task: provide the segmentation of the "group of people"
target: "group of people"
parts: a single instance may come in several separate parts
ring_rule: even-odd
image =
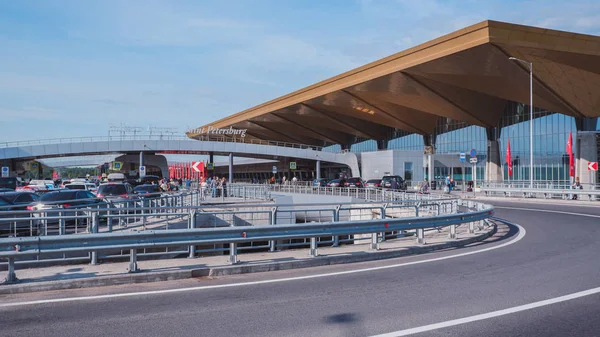
[[[226,188],[227,184],[227,180],[224,176],[220,178],[217,176],[213,177],[209,177],[208,179],[201,178],[200,185],[201,188],[204,192],[204,196],[208,195],[210,190],[212,197],[219,197],[222,190],[224,198],[227,196]]]

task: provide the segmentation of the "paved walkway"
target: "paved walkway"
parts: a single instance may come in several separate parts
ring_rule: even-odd
[[[227,261],[228,255],[211,256],[194,258],[181,258],[138,261],[139,273],[127,273],[129,262],[107,263],[96,265],[83,264],[24,269],[19,269],[18,264],[16,273],[19,283],[11,285],[0,285],[0,294],[43,290],[73,288],[102,285],[147,282],[194,277],[199,276],[220,275],[315,266],[320,265],[355,262],[421,253],[437,249],[442,249],[482,240],[493,234],[494,227],[476,228],[475,234],[469,234],[467,223],[457,227],[457,240],[448,239],[449,227],[440,231],[434,230],[426,232],[426,245],[417,245],[413,236],[381,242],[379,251],[369,249],[370,238],[357,244],[348,244],[337,247],[319,247],[319,257],[309,257],[309,249],[289,249],[272,253],[266,252],[245,253],[241,250],[238,255],[240,263],[232,267]],[[6,278],[6,271],[0,271],[0,279]],[[291,264],[285,268],[280,265],[286,263]],[[381,258],[372,254],[383,254]],[[326,261],[332,257],[335,261]],[[78,283],[68,282],[82,280]],[[230,268],[237,267],[236,271]]]

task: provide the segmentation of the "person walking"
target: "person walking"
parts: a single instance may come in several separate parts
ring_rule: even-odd
[[[445,180],[445,184],[447,188],[446,192],[449,193],[451,193],[452,189],[452,182],[450,176],[448,175]]]

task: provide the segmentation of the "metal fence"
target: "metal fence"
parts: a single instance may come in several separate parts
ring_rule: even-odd
[[[230,263],[238,263],[238,249],[262,249],[274,251],[280,247],[307,246],[312,256],[318,256],[318,245],[332,245],[359,240],[370,240],[370,248],[378,250],[380,241],[414,234],[421,245],[425,242],[425,230],[435,228],[450,226],[450,236],[455,235],[457,225],[468,223],[470,232],[474,231],[475,225],[492,216],[494,207],[479,203],[457,199],[444,200],[407,200],[389,203],[356,205],[352,203],[307,205],[237,205],[232,209],[230,205],[213,205],[198,207],[186,205],[161,207],[121,208],[119,215],[107,213],[118,209],[87,209],[85,215],[70,214],[57,217],[40,216],[40,220],[55,219],[61,221],[85,219],[87,223],[85,234],[66,234],[8,238],[0,238],[0,258],[8,258],[8,282],[16,281],[15,259],[40,262],[55,262],[57,258],[64,260],[76,260],[93,264],[116,257],[129,257],[129,272],[138,271],[137,260],[138,255],[150,256],[163,255],[196,257],[203,253],[215,253],[228,254]],[[170,215],[186,217],[185,227],[181,229],[166,228],[135,231],[113,231],[101,230],[107,227],[110,218],[126,219],[162,215],[153,212],[166,212]],[[211,223],[207,218],[217,218],[229,214],[246,219],[240,223],[226,219]],[[306,221],[297,223],[302,217]],[[256,218],[246,218],[250,214]],[[318,213],[318,221],[313,220]]]

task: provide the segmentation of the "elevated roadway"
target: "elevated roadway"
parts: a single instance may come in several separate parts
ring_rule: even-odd
[[[339,153],[323,151],[320,147],[288,143],[263,141],[249,142],[238,141],[234,142],[229,139],[224,138],[220,141],[214,140],[197,140],[184,137],[162,137],[156,136],[147,138],[95,137],[90,137],[46,140],[8,143],[0,143],[0,163],[7,166],[10,161],[22,161],[61,157],[82,156],[120,153],[135,154],[140,152],[178,154],[229,155],[269,159],[292,158],[327,162],[345,165],[351,170],[353,176],[360,176],[357,156],[350,152]]]
[[[519,224],[522,228],[500,226],[499,231],[506,233],[502,239],[457,250],[376,262],[222,278],[189,280],[166,283],[6,296],[0,304],[0,321],[5,335],[84,336],[111,335],[146,336],[232,336],[365,336],[383,334],[391,336],[415,333],[419,336],[596,336],[600,328],[600,270],[598,262],[600,233],[600,208],[501,202],[496,202],[498,216]]]

